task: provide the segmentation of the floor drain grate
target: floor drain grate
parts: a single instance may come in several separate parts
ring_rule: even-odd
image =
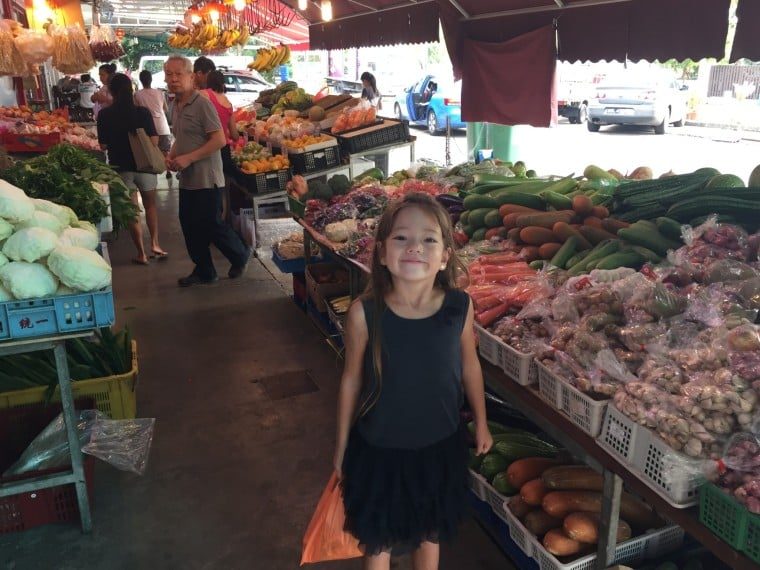
[[[308,370],[300,370],[296,371],[290,371],[252,380],[252,383],[261,384],[271,400],[280,400],[318,391],[319,389]]]

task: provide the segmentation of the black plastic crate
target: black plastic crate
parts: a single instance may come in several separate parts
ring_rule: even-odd
[[[246,189],[249,193],[264,194],[279,191],[285,191],[287,182],[291,179],[290,169],[284,169],[276,171],[272,171],[254,174],[247,174],[241,171],[238,172],[235,177],[238,183]]]
[[[400,121],[385,119],[385,126],[362,134],[351,136],[347,136],[335,135],[338,140],[341,150],[345,154],[357,154],[378,147],[408,141],[410,137],[409,132],[409,125],[408,121]]]
[[[293,171],[298,174],[305,174],[328,169],[340,165],[340,153],[338,145],[335,145],[320,149],[298,153],[289,153],[288,157],[290,161]]]

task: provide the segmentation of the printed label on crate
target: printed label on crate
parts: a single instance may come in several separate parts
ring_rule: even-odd
[[[608,430],[609,435],[613,438],[620,440],[624,440],[626,437],[626,432],[624,428],[620,425],[616,423],[610,422]]]
[[[586,415],[587,411],[587,407],[584,402],[573,398],[571,398],[569,404],[569,409],[572,414],[581,415],[581,416]]]

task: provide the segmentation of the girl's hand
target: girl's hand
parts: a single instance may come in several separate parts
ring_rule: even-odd
[[[493,444],[493,439],[488,428],[487,423],[476,427],[475,439],[476,441],[476,455],[483,455],[489,452]]]

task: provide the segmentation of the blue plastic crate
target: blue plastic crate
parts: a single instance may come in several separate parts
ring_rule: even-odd
[[[101,291],[30,300],[17,300],[0,303],[0,341],[13,339],[49,336],[61,333],[84,331],[109,326],[115,322],[115,315],[112,289]]]
[[[286,274],[295,273],[304,273],[306,265],[304,258],[302,257],[294,259],[283,259],[278,253],[274,245],[272,247],[272,260],[281,272]],[[317,263],[322,261],[320,258],[312,257],[309,263]]]

